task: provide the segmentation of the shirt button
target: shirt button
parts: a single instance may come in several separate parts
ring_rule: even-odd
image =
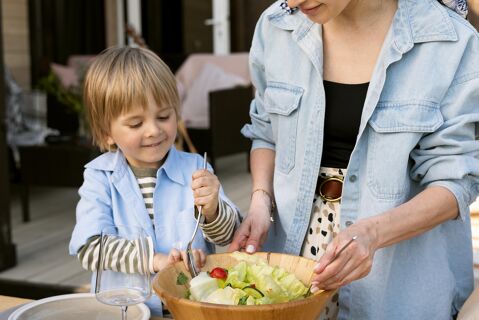
[[[353,222],[349,220],[345,222],[345,226],[348,227],[352,225],[353,223]]]
[[[351,182],[355,182],[357,180],[357,176],[356,175],[352,175],[349,177],[349,181]]]

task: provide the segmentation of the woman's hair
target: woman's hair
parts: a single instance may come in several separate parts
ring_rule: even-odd
[[[90,126],[93,142],[103,151],[111,149],[106,141],[110,131],[111,122],[121,115],[138,106],[146,108],[149,93],[160,107],[173,107],[178,116],[179,97],[175,78],[167,65],[154,53],[148,49],[127,47],[113,47],[105,50],[97,57],[88,69],[85,79],[83,97],[88,122]]]

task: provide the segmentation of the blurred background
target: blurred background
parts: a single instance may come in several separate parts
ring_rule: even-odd
[[[91,145],[81,97],[83,78],[88,66],[98,53],[111,46],[136,46],[147,47],[157,53],[168,65],[175,75],[182,102],[180,129],[177,147],[192,152],[208,152],[209,158],[230,198],[245,212],[248,206],[250,187],[248,160],[249,141],[241,136],[239,130],[248,120],[248,111],[253,92],[248,71],[248,53],[256,22],[263,10],[275,1],[269,0],[180,0],[172,1],[150,0],[1,0],[2,44],[0,54],[0,74],[4,74],[0,99],[6,101],[0,108],[0,143],[0,294],[36,299],[61,293],[89,291],[90,273],[82,270],[75,257],[69,257],[67,247],[75,221],[75,207],[78,200],[77,191],[83,180],[83,165],[99,154],[99,150]]]
[[[84,121],[81,94],[84,72],[97,54],[109,46],[146,46],[158,54],[169,66],[175,75],[182,102],[180,133],[177,143],[178,148],[194,152],[207,152],[228,196],[246,213],[249,202],[251,181],[248,169],[249,142],[240,135],[239,130],[248,120],[248,109],[253,93],[248,68],[248,52],[257,19],[274,0],[0,0],[1,21],[0,71],[0,121],[0,294],[37,299],[63,293],[89,291],[90,274],[81,268],[76,258],[68,255],[67,247],[75,221],[75,206],[78,200],[77,191],[82,182],[83,165],[100,153],[89,141],[88,127]],[[479,205],[473,204],[472,209],[476,274],[479,269]],[[469,0],[470,13],[468,18],[473,25],[479,26],[479,0]]]

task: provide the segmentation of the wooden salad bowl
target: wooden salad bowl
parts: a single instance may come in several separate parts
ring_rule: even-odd
[[[326,305],[328,301],[336,291],[328,291],[318,292],[304,299],[283,303],[252,306],[235,306],[198,302],[184,298],[189,285],[176,285],[177,277],[181,271],[190,279],[190,275],[184,266],[183,262],[179,262],[174,265],[165,269],[157,274],[153,282],[153,289],[173,315],[175,320],[265,320],[316,319]],[[293,274],[308,287],[316,262],[306,258],[284,254],[259,252],[254,254],[268,261],[269,265],[281,267]],[[209,271],[216,267],[230,268],[239,262],[228,253],[222,254],[214,254],[207,256],[206,265],[200,270]]]

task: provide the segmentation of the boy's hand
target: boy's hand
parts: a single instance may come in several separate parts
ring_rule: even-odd
[[[188,271],[189,269],[187,262],[186,251],[180,251],[176,249],[172,249],[168,255],[168,256],[160,253],[156,253],[154,257],[154,271],[158,272],[170,266],[179,261],[183,261],[185,266]],[[206,256],[201,249],[193,249],[192,251],[196,267],[199,269],[205,265],[206,261]]]
[[[192,188],[196,206],[203,206],[202,212],[206,218],[206,222],[209,223],[213,222],[216,218],[218,214],[218,197],[220,186],[219,180],[215,175],[210,172],[206,170],[198,170],[193,173],[192,180]]]

